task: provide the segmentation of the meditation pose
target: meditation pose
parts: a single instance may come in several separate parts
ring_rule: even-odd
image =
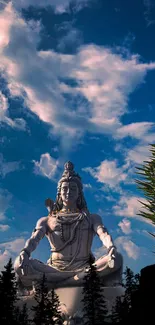
[[[31,236],[26,242],[24,247],[15,261],[14,266],[19,282],[26,288],[32,287],[33,283],[38,283],[45,273],[46,280],[50,287],[55,288],[73,286],[81,286],[85,275],[89,267],[90,260],[96,265],[96,269],[102,280],[103,285],[116,285],[121,281],[122,267],[122,256],[118,252],[109,233],[103,224],[101,217],[97,214],[91,214],[88,209],[84,196],[82,182],[80,176],[74,171],[74,167],[71,162],[67,162],[62,177],[58,183],[56,203],[49,199],[46,200],[46,205],[49,211],[49,215],[39,219]],[[40,241],[45,235],[50,243],[52,253],[46,264],[35,259],[31,258],[31,254],[36,248]],[[91,249],[94,235],[98,235],[105,248],[107,249],[107,253],[95,261]]]

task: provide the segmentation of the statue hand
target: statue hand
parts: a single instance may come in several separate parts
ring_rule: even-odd
[[[27,276],[26,275],[28,274],[29,258],[28,254],[24,251],[23,250],[20,254],[19,259],[20,257],[20,263],[19,267],[21,268],[22,274],[23,275]]]
[[[109,262],[108,263],[110,268],[113,268],[114,266],[116,257],[117,251],[115,246],[112,246],[109,250],[109,254],[108,252],[109,258]]]

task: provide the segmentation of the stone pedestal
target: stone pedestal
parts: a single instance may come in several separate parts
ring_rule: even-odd
[[[65,288],[60,288],[55,290],[59,298],[61,305],[61,309],[62,313],[66,315],[66,320],[75,316],[83,318],[82,317],[82,311],[83,307],[81,302],[82,296],[82,292],[83,288],[81,287],[67,287]],[[112,287],[104,287],[103,289],[105,298],[107,302],[108,312],[110,314],[113,303],[115,303],[115,300],[117,296],[122,296],[124,292],[124,289],[120,286],[116,286]],[[34,295],[33,294],[29,296],[23,296],[21,297],[19,303],[18,301],[18,305],[22,306],[24,304],[22,303],[27,303],[28,308],[30,308],[34,305],[35,305]],[[65,324],[70,324],[69,322]]]
[[[56,290],[57,295],[58,294],[61,304],[63,304],[65,305],[69,315],[73,316],[73,315],[79,311],[81,315],[82,307],[83,307],[81,302],[82,298],[82,292],[83,288],[81,287],[71,287],[69,288],[61,288]],[[115,298],[118,296],[123,295],[123,289],[120,285],[120,287],[104,287],[103,289],[103,293],[107,302],[108,311],[110,312],[112,306],[115,301]]]

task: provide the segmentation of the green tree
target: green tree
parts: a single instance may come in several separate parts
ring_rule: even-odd
[[[150,159],[148,161],[144,161],[143,163],[140,167],[136,167],[136,171],[137,170],[136,174],[140,175],[140,179],[136,179],[135,181],[137,185],[137,188],[141,190],[145,196],[146,202],[143,202],[139,201],[144,209],[145,210],[140,210],[138,214],[139,215],[145,218],[150,219],[154,224],[155,222],[155,144],[151,144],[149,149],[151,153]],[[155,238],[155,235],[151,234],[154,236]]]
[[[27,309],[27,304],[25,303],[21,309],[19,311],[18,323],[22,325],[29,325],[30,323],[29,316],[28,307]]]
[[[5,325],[12,325],[16,324],[16,319],[17,311],[16,307],[17,297],[17,285],[14,270],[12,264],[12,259],[9,259],[8,263],[4,267],[4,271],[1,272],[0,279],[0,324]]]
[[[30,318],[29,320],[29,315],[28,315],[29,313],[26,302],[21,309],[18,305],[15,309],[15,316],[14,323],[12,324],[19,325],[30,325],[31,323]]]
[[[83,295],[82,303],[83,305],[83,325],[101,325],[106,324],[106,320],[107,312],[106,304],[103,292],[103,288],[101,284],[100,278],[96,270],[96,268],[92,263],[90,260],[90,266],[84,278]]]
[[[62,324],[62,320],[61,315],[59,311],[59,300],[53,288],[52,290],[48,292],[48,289],[46,285],[46,281],[45,274],[39,286],[38,284],[36,288],[35,296],[34,298],[37,304],[31,308],[34,313],[34,315],[32,320],[33,324],[38,325],[53,325],[58,324],[56,325]]]
[[[135,301],[135,297],[137,297],[137,293],[139,292],[139,274],[134,275],[133,271],[130,268],[126,267],[126,269],[124,273],[124,281],[123,286],[125,290],[123,297],[117,297],[115,306],[113,308],[112,315],[112,319],[113,323],[124,324],[131,324],[131,322],[134,318],[138,319],[138,315],[136,314]],[[138,305],[138,300],[137,302],[137,307]]]
[[[111,320],[113,324],[119,324],[123,323],[124,320],[126,315],[126,307],[124,303],[123,297],[117,296],[119,297],[116,297],[115,305],[113,306],[112,311]]]

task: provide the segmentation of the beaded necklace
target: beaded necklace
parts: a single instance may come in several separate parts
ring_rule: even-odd
[[[62,215],[57,215],[57,221],[60,227],[60,236],[63,242],[66,243],[66,240],[64,236],[64,226],[70,226],[74,224],[74,225],[71,236],[70,235],[69,244],[75,242],[77,235],[77,229],[79,225],[80,222],[84,219],[85,215],[84,213],[79,213],[78,215],[71,218],[68,216],[66,217]],[[68,243],[68,240],[67,241]]]

